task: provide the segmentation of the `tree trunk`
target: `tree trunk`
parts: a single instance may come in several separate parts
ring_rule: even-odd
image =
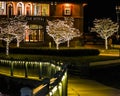
[[[67,47],[70,47],[70,43],[69,45],[70,41],[68,39],[67,43]]]
[[[9,53],[9,41],[7,41],[6,44],[6,54],[8,57]]]
[[[108,49],[108,41],[106,37],[105,40],[105,49]]]
[[[17,47],[19,47],[20,43],[17,39]]]
[[[56,48],[58,51],[59,47],[59,44],[57,42],[56,44]]]

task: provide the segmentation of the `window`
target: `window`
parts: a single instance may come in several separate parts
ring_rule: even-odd
[[[34,7],[34,15],[41,16],[49,16],[49,4],[35,4]]]
[[[1,2],[0,0],[0,15],[6,15],[6,2]]]
[[[18,11],[18,15],[22,15],[22,4],[20,3],[19,2],[17,7],[18,7],[17,13]]]
[[[8,17],[11,17],[13,14],[13,6],[14,5],[10,4],[8,6]]]
[[[69,8],[64,8],[64,15],[71,15],[71,9]]]
[[[63,11],[63,15],[67,15],[68,16],[72,15],[72,14],[71,10],[72,12],[71,4],[66,4],[68,3],[64,4]]]
[[[26,9],[26,15],[31,15],[31,4],[27,4]]]
[[[30,29],[32,30],[26,30],[25,37],[25,41],[28,42],[36,42],[43,41],[44,40],[44,36],[43,27],[40,26],[42,25],[30,25]]]

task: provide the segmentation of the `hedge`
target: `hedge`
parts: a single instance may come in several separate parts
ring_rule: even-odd
[[[92,56],[99,55],[99,53],[100,53],[98,49],[58,49],[60,50],[54,49],[38,49],[32,48],[34,49],[30,48],[26,49],[28,48],[10,48],[10,53],[19,54],[27,54],[40,55],[44,55],[59,56],[65,56],[69,57],[80,56]]]

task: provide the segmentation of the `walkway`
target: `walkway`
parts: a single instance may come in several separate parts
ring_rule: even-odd
[[[105,65],[117,64],[120,63],[120,59],[116,59],[114,60],[108,60],[104,61],[92,62],[91,61],[90,66]]]
[[[76,77],[70,76],[68,78],[68,96],[120,96],[120,90],[106,86],[95,81],[86,79],[80,79],[80,77]]]
[[[120,96],[120,90],[118,89],[113,88],[102,84],[98,82],[93,80],[83,79],[77,76],[68,76],[68,96]],[[118,60],[110,60],[106,61],[94,62],[90,63],[90,66],[103,65],[114,64],[119,62],[120,64],[120,59],[116,59]]]

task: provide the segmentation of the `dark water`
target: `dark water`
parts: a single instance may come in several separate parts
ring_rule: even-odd
[[[120,89],[120,64],[113,64],[113,65],[99,66],[94,67],[90,67],[90,73],[89,78],[97,81],[105,85],[110,86],[114,88]]]

